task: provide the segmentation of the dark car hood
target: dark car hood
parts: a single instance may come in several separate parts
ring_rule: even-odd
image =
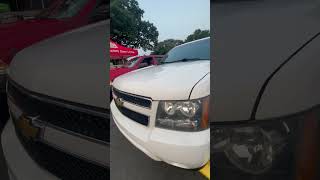
[[[297,2],[285,0],[279,1],[258,1],[230,1],[227,3],[213,3],[212,8],[213,15],[212,21],[214,34],[213,42],[213,58],[217,59],[213,65],[212,92],[214,98],[213,103],[213,109],[214,115],[211,121],[238,121],[250,119],[251,112],[260,88],[270,74],[289,56],[305,42],[320,31],[320,4],[310,0],[306,1]]]

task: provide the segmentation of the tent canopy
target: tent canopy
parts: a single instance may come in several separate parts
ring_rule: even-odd
[[[138,55],[138,51],[134,49],[125,47],[120,45],[116,43],[111,40],[110,41],[110,58],[113,59],[120,59]]]

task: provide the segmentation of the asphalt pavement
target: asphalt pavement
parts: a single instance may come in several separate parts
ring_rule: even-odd
[[[198,172],[199,171],[193,170],[187,170],[175,167],[171,165],[161,162],[155,161],[150,158],[138,149],[127,140],[121,133],[115,124],[111,117],[110,129],[111,135],[111,146],[110,150],[111,160],[111,179],[114,180],[178,180],[182,179],[185,180],[205,180],[207,179]]]

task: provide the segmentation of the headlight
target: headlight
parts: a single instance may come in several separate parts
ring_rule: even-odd
[[[232,179],[236,177],[255,178],[260,179],[281,178],[285,177],[292,172],[292,167],[294,159],[294,150],[296,146],[296,140],[299,133],[299,126],[301,123],[299,120],[302,116],[291,117],[289,118],[283,118],[268,120],[253,121],[249,122],[235,123],[230,122],[226,123],[213,123],[211,126],[211,157],[216,174],[216,179]]]
[[[199,99],[195,100],[181,101],[160,101],[158,106],[156,122],[156,127],[175,130],[186,131],[200,131],[209,128],[208,108],[209,110],[209,97]]]

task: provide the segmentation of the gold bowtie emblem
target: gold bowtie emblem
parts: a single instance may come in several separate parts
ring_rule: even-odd
[[[22,135],[26,138],[29,139],[33,139],[37,137],[40,131],[40,128],[37,127],[32,125],[31,121],[32,120],[27,117],[23,115],[18,119],[17,118],[16,123],[17,127]]]
[[[116,98],[115,101],[116,105],[122,107],[124,102],[123,103],[123,99],[121,98]]]

